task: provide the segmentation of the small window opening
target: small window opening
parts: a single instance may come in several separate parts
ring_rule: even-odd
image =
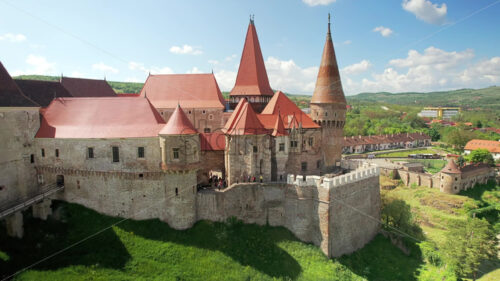
[[[35,162],[34,155],[35,154],[31,154],[30,157],[30,163],[34,163]]]
[[[88,147],[87,152],[89,160],[90,159],[94,158],[94,149],[92,147]]]
[[[117,162],[121,161],[119,159],[119,147],[113,146],[112,149],[112,154],[113,162]]]
[[[210,133],[211,131],[211,129],[209,128],[204,128],[204,133]]]
[[[253,151],[254,153],[258,152],[258,147],[257,146],[253,146]]]
[[[139,178],[143,178],[144,176],[141,172],[139,175]]]
[[[143,147],[138,147],[138,158],[144,158],[145,156],[145,148]]]
[[[58,158],[59,158],[59,149],[55,149],[55,157]]]
[[[43,147],[41,150],[41,156],[44,157],[45,157],[45,151]]]
[[[285,149],[285,144],[284,143],[280,143],[279,146],[279,151],[284,151]]]
[[[171,149],[173,150],[173,158],[175,159],[179,159],[179,148],[175,148]]]
[[[301,170],[303,171],[307,171],[307,162],[302,162],[301,165]]]
[[[178,188],[175,188],[175,195],[178,196]]]

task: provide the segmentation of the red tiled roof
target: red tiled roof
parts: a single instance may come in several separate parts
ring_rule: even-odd
[[[201,150],[204,151],[224,151],[225,149],[225,136],[223,133],[217,132],[215,133],[201,133],[200,136],[200,142]]]
[[[266,114],[273,115],[280,113],[287,127],[289,127],[289,124],[287,116],[295,115],[297,122],[301,123],[303,128],[319,128],[320,126],[313,121],[310,116],[306,114],[292,101],[283,93],[281,91],[277,91],[266,106],[262,112],[262,114]],[[271,124],[274,126],[274,123]],[[275,121],[275,119],[272,120]],[[265,127],[268,128],[268,126]]]
[[[466,150],[470,150],[470,151],[478,149],[486,149],[491,153],[500,153],[500,141],[492,141],[488,140],[472,139],[474,140],[470,140],[465,146],[464,149]]]
[[[37,103],[25,95],[23,93],[16,84],[11,77],[0,61],[0,107],[40,107]]]
[[[60,82],[70,93],[74,97],[115,97],[116,94],[109,84],[104,80],[87,79],[81,78],[76,78],[62,77]]]
[[[141,95],[138,93],[121,93],[116,95],[118,96],[116,97],[138,97]]]
[[[196,134],[197,132],[188,118],[180,106],[181,105],[177,105],[177,106],[173,113],[170,117],[166,125],[160,130],[159,135],[177,135]]]
[[[193,108],[214,108],[225,109],[225,103],[214,75],[212,74],[169,74],[165,75],[149,75],[140,94],[142,96],[146,95],[156,108],[175,108],[179,103],[184,109]]]
[[[338,67],[330,30],[330,23],[328,23],[328,30],[321,61],[314,92],[310,103],[331,103],[346,104],[346,100],[343,91]]]
[[[247,96],[251,95],[256,96],[264,95],[265,96],[273,96],[273,91],[270,86],[263,58],[257,34],[253,20],[251,20],[248,28],[240,63],[235,85],[230,94],[230,96],[239,96],[243,95]]]
[[[364,136],[344,137],[344,142],[343,146],[354,146],[358,145],[379,144],[392,143],[411,142],[415,140],[431,140],[430,136],[423,133],[401,133],[403,134],[382,135]]]
[[[241,99],[235,109],[233,113],[227,122],[223,130],[226,134],[233,135],[249,135],[266,134],[270,132],[265,129],[259,120],[255,112],[249,102],[245,99]]]
[[[300,127],[299,121],[298,123],[295,113],[291,115],[287,115],[288,119],[288,123],[287,128],[290,129],[296,129]]]
[[[455,174],[460,174],[461,172],[457,165],[456,164],[452,159],[450,159],[447,164],[441,171],[441,172]]]
[[[54,98],[61,97],[72,97],[68,90],[58,81],[27,80],[15,79],[15,83],[17,84],[24,94],[43,107],[47,107]]]
[[[272,136],[284,136],[288,135],[288,133],[285,129],[280,114],[276,114],[276,120]]]
[[[165,122],[160,115],[147,99],[129,98],[101,97],[95,97],[93,98],[58,98],[52,101],[46,109],[40,111],[42,115],[40,128],[35,136],[38,138],[121,138],[150,137],[157,136]]]

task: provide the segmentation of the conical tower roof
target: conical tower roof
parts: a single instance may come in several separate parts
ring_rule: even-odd
[[[249,102],[245,99],[241,99],[230,118],[225,125],[224,132],[229,135],[250,135],[267,134],[268,132],[260,122],[255,112]]]
[[[447,164],[441,171],[441,172],[445,173],[456,174],[460,174],[461,172],[457,165],[456,164],[452,159],[450,159]]]
[[[276,121],[272,135],[273,136],[277,137],[278,136],[284,136],[288,135],[288,133],[285,128],[282,121],[281,114],[278,113],[277,116]]]
[[[311,103],[329,103],[346,104],[346,100],[343,91],[333,43],[330,30],[330,20],[328,23],[328,30],[317,79],[315,89],[312,98]]]
[[[242,54],[238,72],[235,85],[230,94],[230,96],[253,96],[261,95],[268,96],[272,96],[274,93],[270,86],[263,58],[256,30],[253,19],[251,19],[248,28],[245,43]]]
[[[179,135],[196,134],[197,132],[188,118],[180,106],[181,105],[177,105],[177,106],[173,113],[170,117],[166,125],[160,130],[159,135]]]

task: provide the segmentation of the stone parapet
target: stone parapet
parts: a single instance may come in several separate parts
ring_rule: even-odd
[[[287,175],[287,184],[295,185],[300,186],[310,186],[321,187],[327,189],[344,185],[360,181],[369,178],[374,177],[378,177],[380,173],[379,168],[374,165],[364,165],[349,173],[342,175],[334,177],[309,176],[297,175]]]

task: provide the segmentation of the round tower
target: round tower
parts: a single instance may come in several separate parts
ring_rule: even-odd
[[[329,15],[327,35],[315,88],[310,104],[311,112],[311,118],[322,127],[323,169],[326,172],[331,171],[335,166],[339,166],[341,158],[343,139],[343,128],[345,124],[346,106],[346,100],[343,91],[330,30],[330,15]]]
[[[458,193],[461,189],[461,171],[456,164],[451,158],[447,164],[440,172],[440,191],[447,193],[454,194]]]
[[[179,105],[178,105],[165,126],[160,130],[159,135],[160,147],[162,162],[162,168],[166,175],[164,180],[165,196],[165,213],[163,219],[167,221],[172,228],[179,229],[185,229],[191,227],[196,221],[196,216],[197,170],[200,160],[200,144],[199,135]]]

